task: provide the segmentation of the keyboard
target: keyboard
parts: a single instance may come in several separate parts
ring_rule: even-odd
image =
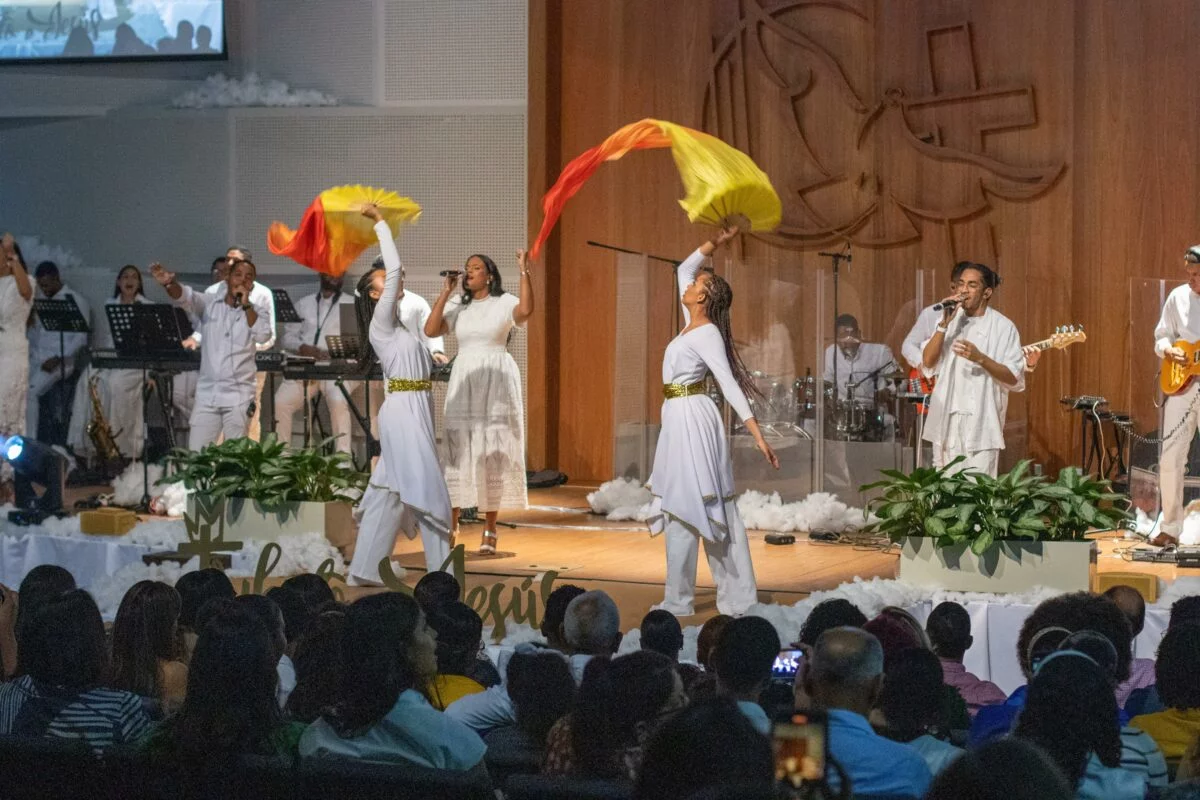
[[[180,350],[168,353],[150,353],[140,357],[119,355],[115,350],[98,349],[91,352],[91,364],[98,369],[146,369],[158,371],[173,372],[197,371],[200,367],[201,355],[199,350]],[[286,355],[281,352],[265,351],[256,354],[256,364],[258,372],[280,372],[284,370]]]

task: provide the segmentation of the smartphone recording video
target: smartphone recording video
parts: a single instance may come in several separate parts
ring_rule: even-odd
[[[804,657],[804,651],[797,649],[784,649],[777,655],[772,668],[772,677],[777,678],[794,678]]]
[[[794,714],[789,721],[775,723],[772,730],[776,776],[777,780],[793,788],[798,788],[823,782],[825,775],[825,759],[827,735],[826,720],[823,714],[814,713]]]

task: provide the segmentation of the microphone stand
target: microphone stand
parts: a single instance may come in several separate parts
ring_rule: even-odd
[[[819,252],[819,256],[831,258],[832,262],[833,288],[833,307],[834,323],[833,327],[835,348],[833,355],[833,380],[835,405],[837,401],[838,369],[838,361],[836,349],[837,331],[837,319],[840,314],[839,300],[840,265],[843,260],[848,263],[852,262],[852,256],[850,252],[850,245],[847,240],[845,251],[837,253]]]
[[[610,244],[587,240],[586,245],[622,253],[644,256],[648,259],[670,264],[674,271],[682,262],[681,260],[646,253]],[[681,327],[680,320],[680,305],[676,287],[671,294],[671,316],[673,328],[673,335],[678,333]]]

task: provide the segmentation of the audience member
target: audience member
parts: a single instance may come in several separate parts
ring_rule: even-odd
[[[1,642],[4,672],[7,679],[13,677],[19,673],[19,643],[24,622],[33,617],[47,602],[75,589],[76,583],[71,573],[64,568],[56,565],[39,565],[30,570],[20,584],[19,591],[14,593],[4,588],[5,596],[0,606],[3,615],[1,629],[3,636]]]
[[[584,594],[585,590],[578,586],[570,584],[565,584],[554,589],[545,601],[544,613],[540,630],[550,648],[564,652],[569,652],[569,648],[563,628],[567,607],[578,596]]]
[[[694,704],[667,719],[651,737],[645,747],[642,766],[634,788],[634,800],[683,800],[694,797],[704,790],[728,790],[731,796],[744,797],[752,793],[764,795],[772,789],[774,782],[774,763],[770,744],[728,699],[720,698]]]
[[[965,608],[957,603],[947,601],[939,604],[932,610],[926,624],[926,632],[940,663],[945,684],[955,689],[967,705],[968,712],[972,718],[982,706],[1005,702],[1006,694],[992,682],[983,680],[967,670],[963,663],[964,655],[973,643],[970,618]]]
[[[481,766],[486,747],[474,731],[432,707],[422,691],[437,674],[435,643],[416,600],[400,593],[389,592],[365,596],[347,608],[342,647],[342,681],[336,705],[305,730],[299,746],[302,757],[346,758],[382,762],[406,762],[433,768],[467,771]]]
[[[763,618],[749,616],[732,620],[723,630],[712,659],[716,674],[718,695],[728,697],[736,702],[737,706],[760,734],[769,735],[771,728],[770,718],[760,703],[760,696],[771,677],[772,667],[781,647],[778,635],[773,625]]]
[[[895,620],[905,626],[916,639],[919,647],[928,650],[932,650],[932,644],[923,626],[908,610],[895,606],[885,606],[877,616]]]
[[[925,800],[1072,800],[1074,793],[1059,769],[1041,749],[1022,740],[1009,738],[991,742],[973,751],[968,751],[948,765],[936,778],[925,796]]]
[[[200,632],[189,668],[186,696],[178,714],[161,725],[142,744],[150,758],[163,760],[182,771],[227,770],[245,756],[267,757],[289,766],[295,762],[299,738],[304,730],[303,724],[283,722],[276,697],[277,645],[274,632],[270,631],[252,606],[242,603],[225,603]]]
[[[543,772],[550,775],[564,775],[585,778],[634,781],[640,767],[644,744],[664,715],[681,708],[686,702],[681,680],[672,662],[660,654],[647,651],[638,651],[619,657],[597,656],[588,662],[571,713],[553,726],[548,735]]]
[[[867,621],[867,617],[860,610],[846,599],[836,598],[821,602],[813,608],[801,628],[798,643],[810,648],[826,630],[841,627],[862,627]]]
[[[1171,607],[1168,623],[1168,630],[1183,624],[1200,624],[1200,595],[1189,595],[1174,602]]]
[[[697,662],[703,671],[698,673],[684,674],[686,692],[691,700],[698,701],[716,697],[716,678],[712,660],[712,654],[719,638],[724,629],[734,618],[728,615],[718,614],[709,619],[702,625],[697,638]]]
[[[179,625],[182,634],[186,657],[190,658],[191,653],[194,648],[199,631],[197,616],[200,609],[206,602],[219,598],[232,600],[236,594],[233,584],[223,571],[213,568],[207,568],[183,574],[176,582],[175,587],[181,598]]]
[[[1103,595],[1114,602],[1126,617],[1130,625],[1132,641],[1135,641],[1144,629],[1146,610],[1145,600],[1136,589],[1125,585],[1117,585],[1108,589]],[[1155,659],[1132,657],[1130,664],[1129,677],[1119,684],[1116,690],[1117,706],[1124,708],[1133,691],[1151,686],[1155,683]]]
[[[304,596],[294,589],[281,586],[268,590],[264,595],[278,607],[283,617],[287,656],[294,659],[295,650],[300,640],[305,636],[312,619],[313,614]]]
[[[336,602],[334,594],[327,581],[318,575],[311,573],[306,573],[293,576],[283,582],[282,587],[295,591],[303,596],[310,611],[316,613],[324,609],[328,604]],[[217,260],[227,267],[228,259],[223,257]]]
[[[621,640],[619,611],[615,603],[607,593],[599,590],[592,590],[579,595],[568,604],[563,620],[563,631],[569,651],[572,671],[577,681],[581,681],[584,668],[594,656],[615,654]]]
[[[285,623],[281,609],[270,599],[262,595],[242,595],[235,598],[235,604],[245,607],[259,618],[270,633],[277,666],[277,684],[276,691],[278,704],[281,709],[285,707],[288,696],[295,687],[296,675],[294,664],[287,654],[287,643]]]
[[[462,593],[461,585],[452,573],[441,571],[428,572],[418,581],[413,591],[413,597],[427,616],[437,608],[446,604],[460,601]]]
[[[567,661],[561,653],[528,645],[520,645],[512,656],[507,669],[507,689],[515,714],[515,723],[488,732],[483,738],[487,748],[487,762],[494,778],[500,777],[492,769],[497,766],[500,772],[522,771],[537,772],[543,761],[547,736],[553,725],[570,711],[574,704],[576,685]]]
[[[136,583],[124,596],[118,610],[112,630],[112,687],[131,692],[152,701],[150,708],[153,717],[174,712],[183,701],[186,689],[188,668],[183,661],[183,647],[178,628],[178,619],[181,602],[179,594],[173,587],[165,583],[147,580]]]
[[[1163,711],[1141,715],[1130,721],[1131,725],[1148,733],[1155,741],[1166,758],[1181,758],[1200,734],[1200,682],[1196,679],[1200,670],[1200,624],[1182,624],[1169,629],[1159,645],[1155,668],[1157,693],[1166,707]]]
[[[828,753],[844,770],[851,783],[851,794],[887,794],[920,797],[929,785],[932,775],[921,756],[908,746],[891,741],[875,733],[867,718],[879,695],[884,659],[883,649],[875,637],[859,628],[841,627],[825,631],[818,639],[804,671],[805,691],[817,708],[825,710],[828,715]],[[837,788],[841,782],[831,770],[828,781]]]
[[[293,658],[296,674],[296,686],[288,697],[285,710],[287,718],[308,724],[315,721],[325,709],[334,703],[342,681],[341,643],[345,626],[345,609],[332,604],[313,619],[305,636],[297,645]]]
[[[75,589],[54,597],[45,597],[22,623],[19,654],[21,677],[0,686],[0,734],[70,740],[84,743],[98,755],[112,746],[134,743],[151,727],[140,698],[131,692],[105,688],[111,666],[102,618],[94,601],[86,591]]]
[[[941,711],[944,685],[941,665],[935,653],[923,648],[913,648],[900,653],[886,669],[878,705],[883,719],[882,733],[890,739],[906,744],[918,753],[935,776],[964,751],[942,738],[949,732]]]
[[[436,635],[437,674],[429,687],[429,700],[434,707],[441,710],[462,697],[483,692],[485,687],[468,676],[478,658],[482,643],[482,618],[472,609],[463,603],[454,601],[433,608],[427,615],[427,622]]]
[[[677,662],[683,646],[683,638],[682,629],[676,617],[663,609],[656,609],[649,612],[643,619],[640,626],[641,649],[657,652]]]

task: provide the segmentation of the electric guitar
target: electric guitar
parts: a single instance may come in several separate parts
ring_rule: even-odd
[[[1192,377],[1200,374],[1200,342],[1190,342],[1183,340],[1175,341],[1175,346],[1183,350],[1185,358],[1183,363],[1179,363],[1163,358],[1160,376],[1160,387],[1164,394],[1173,395],[1182,391],[1189,383]]]
[[[1031,350],[1044,351],[1050,349],[1064,349],[1069,346],[1086,341],[1086,334],[1081,326],[1069,325],[1071,326],[1060,326],[1051,337],[1026,345],[1022,345],[1022,350],[1027,352]]]

